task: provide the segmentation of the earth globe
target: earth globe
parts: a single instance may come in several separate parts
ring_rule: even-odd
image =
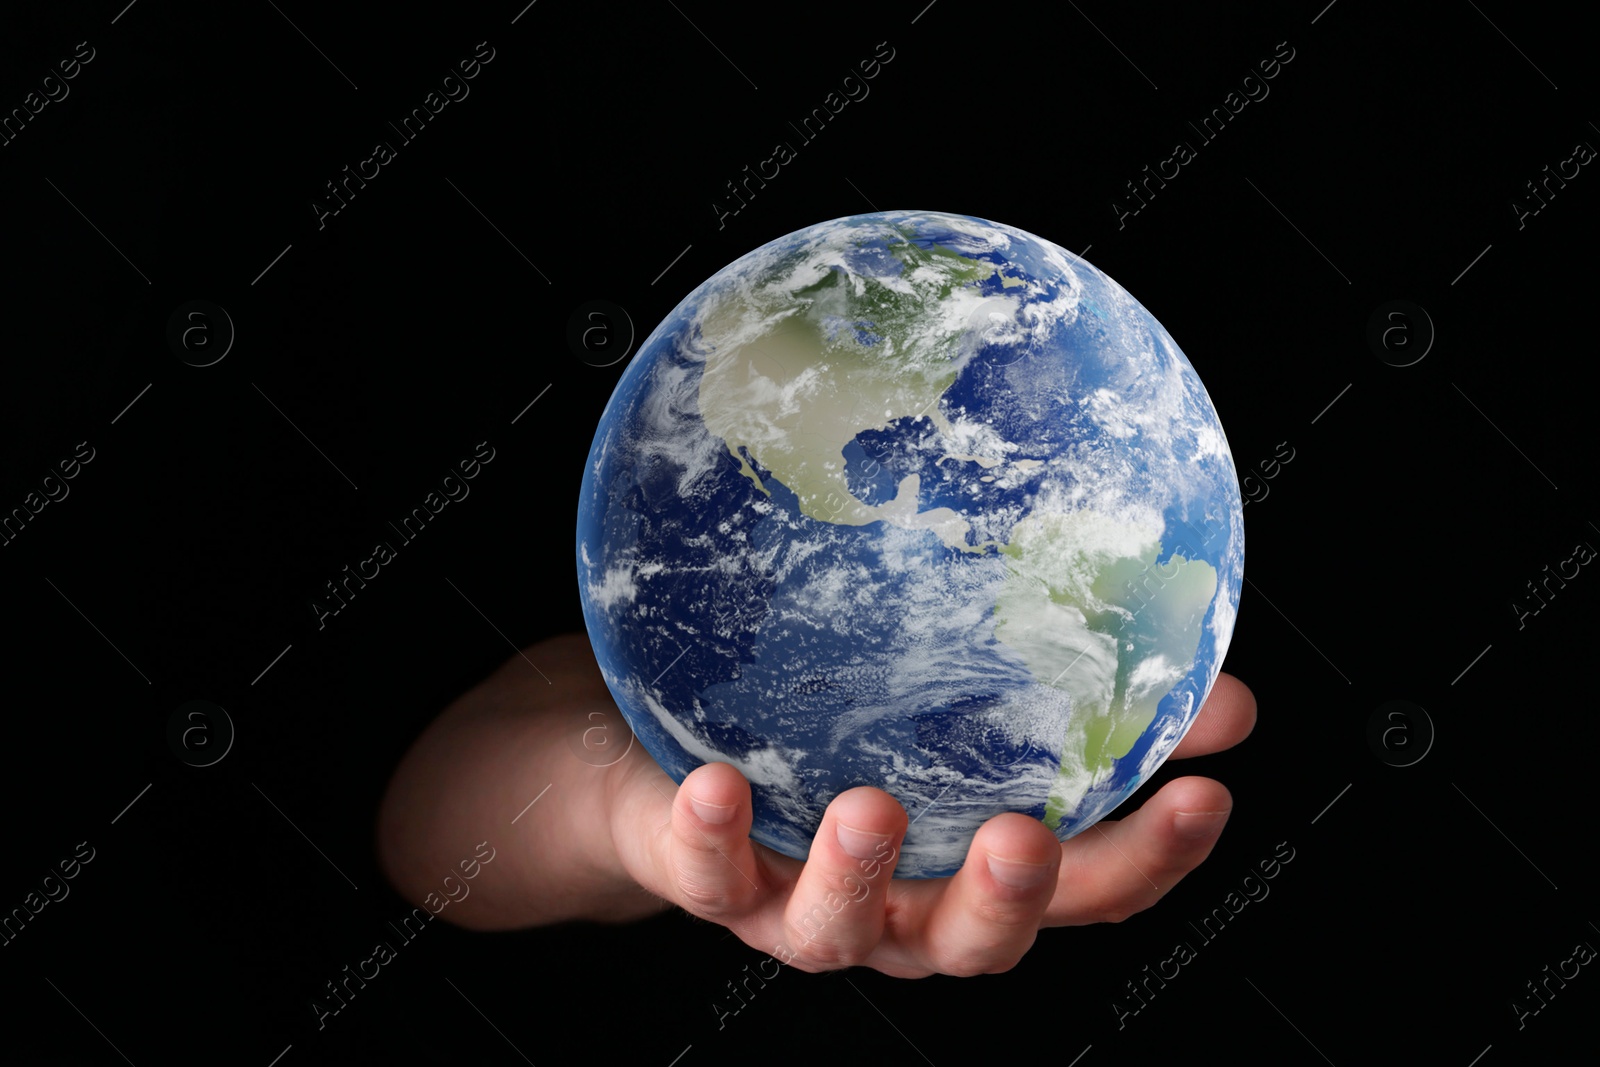
[[[1243,507],[1234,463],[1215,408],[1190,362],[1158,320],[1117,283],[1074,253],[1017,228],[959,214],[892,210],[825,221],[758,247],[705,280],[655,328],[624,372],[599,422],[582,480],[575,547],[584,621],[606,684],[641,744],[677,782],[706,761],[731,763],[752,783],[755,841],[802,859],[830,799],[859,784],[887,790],[909,813],[896,877],[952,875],[981,823],[1001,812],[1025,812],[1066,840],[1107,815],[1157,769],[1190,728],[1222,665],[1236,616],[1243,571]]]

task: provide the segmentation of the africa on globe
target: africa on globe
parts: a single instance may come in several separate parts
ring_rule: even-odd
[[[1243,573],[1243,510],[1235,468],[1219,418],[1193,367],[1163,326],[1116,282],[1070,251],[1013,227],[962,215],[906,211],[858,215],[818,224],[766,244],[728,265],[689,294],[649,336],[623,374],[600,420],[583,477],[577,527],[577,574],[587,629],[608,688],[646,751],[678,782],[705,762],[729,762],[752,783],[755,840],[802,859],[830,800],[864,784],[893,794],[910,816],[896,876],[945,877],[961,867],[974,832],[994,814],[1025,812],[1066,840],[1108,814],[1150,776],[1185,735],[1217,677],[1231,637]]]

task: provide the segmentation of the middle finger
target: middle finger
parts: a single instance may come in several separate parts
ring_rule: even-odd
[[[795,889],[785,907],[779,948],[788,963],[808,972],[855,966],[869,958],[882,936],[889,884],[907,824],[905,811],[887,792],[860,786],[836,796],[824,816]]]

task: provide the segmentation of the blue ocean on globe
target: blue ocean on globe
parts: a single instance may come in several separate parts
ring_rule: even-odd
[[[1154,772],[1187,732],[1221,668],[1236,617],[1243,571],[1243,511],[1235,467],[1219,418],[1194,368],[1161,324],[1109,276],[1057,245],[1010,226],[956,214],[903,211],[841,217],[774,240],[728,265],[687,296],[645,341],[619,381],[598,426],[582,483],[576,542],[580,599],[603,679],[642,745],[677,782],[705,762],[729,762],[752,782],[755,840],[802,859],[830,799],[856,785],[878,786],[898,799],[910,817],[896,876],[945,877],[960,868],[976,828],[999,812],[1025,812],[1066,840],[1108,814]]]

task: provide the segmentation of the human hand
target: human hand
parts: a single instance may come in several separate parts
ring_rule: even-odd
[[[731,929],[748,944],[808,972],[863,965],[897,976],[968,975],[1008,970],[1028,950],[1042,927],[1119,921],[1154,904],[1209,854],[1232,805],[1220,783],[1194,776],[1171,781],[1125,819],[1104,821],[1062,844],[1040,821],[1018,814],[997,815],[976,833],[965,865],[952,879],[892,881],[893,867],[908,824],[905,810],[888,793],[865,787],[845,791],[830,804],[805,863],[752,843],[750,786],[732,765],[699,767],[677,787],[638,743],[621,744],[622,755],[596,764],[575,755],[573,745],[619,715],[584,634],[568,634],[531,646],[453,702],[419,738],[397,768],[380,811],[378,855],[392,883],[408,899],[424,904],[463,846],[510,820],[492,879],[482,879],[444,917],[472,930],[507,930],[574,920],[618,922],[640,919],[674,905]],[[1255,699],[1245,686],[1224,673],[1173,758],[1206,754],[1230,747],[1248,735],[1255,721]]]
[[[868,786],[847,790],[829,804],[806,861],[794,860],[749,839],[753,813],[749,783],[734,767],[720,762],[699,767],[679,787],[636,745],[637,759],[615,769],[609,819],[615,853],[628,875],[655,895],[733,931],[747,944],[808,972],[862,965],[900,977],[997,973],[1014,967],[1045,927],[1120,921],[1151,906],[1209,855],[1231,810],[1231,795],[1219,782],[1190,776],[1170,782],[1125,819],[1104,821],[1063,843],[1039,821],[1020,814],[1001,814],[983,825],[973,839],[965,866],[952,878],[892,881],[892,871],[908,824],[905,810],[890,794]],[[1231,747],[1249,734],[1256,717],[1255,697],[1239,680],[1222,673],[1192,728],[1170,758],[1202,755]]]

